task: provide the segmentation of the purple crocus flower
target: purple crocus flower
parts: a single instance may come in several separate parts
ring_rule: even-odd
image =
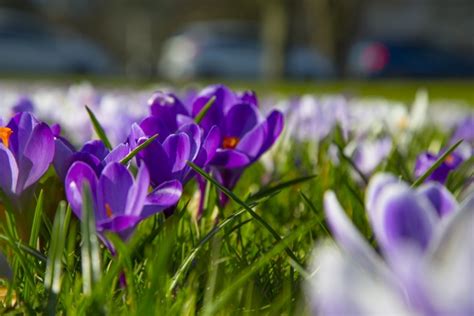
[[[443,161],[441,165],[437,168],[427,177],[426,181],[436,181],[441,183],[445,183],[450,172],[456,169],[465,159],[456,150]],[[425,173],[439,158],[443,153],[436,155],[428,152],[424,152],[419,155],[416,160],[414,171],[415,177],[419,177]]]
[[[220,131],[220,142],[216,154],[210,163],[213,172],[218,180],[225,186],[230,189],[234,187],[245,168],[259,159],[261,155],[273,145],[283,130],[283,114],[275,109],[266,118],[262,116],[258,108],[258,102],[254,93],[248,91],[240,96],[221,84],[207,88],[198,95],[193,104],[193,115],[197,115],[213,96],[216,99],[200,124],[206,131],[216,125]],[[226,202],[225,198],[221,198],[222,205]]]
[[[104,237],[106,230],[119,234],[125,241],[131,234],[135,226],[142,220],[154,214],[174,205],[179,201],[182,191],[182,186],[179,181],[173,180],[163,183],[148,194],[150,180],[147,168],[143,164],[139,169],[135,179],[132,174],[125,166],[117,162],[112,162],[106,165],[98,176],[91,166],[81,161],[76,161],[70,167],[65,180],[66,197],[70,204],[73,211],[77,217],[81,219],[82,205],[82,192],[85,182],[89,185],[93,199],[93,205],[96,222],[97,231],[110,249],[110,246]]]
[[[184,184],[188,182],[194,174],[191,169],[187,164],[188,160],[203,168],[214,157],[219,141],[219,130],[214,127],[208,132],[205,138],[202,129],[195,123],[181,125],[177,130],[165,135],[159,134],[158,138],[145,148],[138,153],[137,158],[139,163],[144,163],[150,172],[150,176],[152,185],[156,186],[165,181],[175,179]],[[132,127],[132,132],[129,138],[129,145],[133,148],[143,142],[149,137],[159,132],[162,125],[150,125],[150,121],[147,117],[140,125],[134,124]],[[173,126],[170,130],[178,126]]]
[[[121,144],[110,151],[101,140],[92,140],[85,143],[80,150],[77,151],[71,143],[65,138],[56,134],[55,137],[55,151],[53,163],[54,167],[59,178],[63,181],[70,166],[76,161],[82,161],[86,163],[99,175],[106,164],[115,161],[119,161],[127,155],[130,151],[129,145]]]
[[[349,220],[333,192],[327,192],[324,199],[325,209],[330,228],[340,248],[327,245],[319,246],[315,252],[314,265],[315,272],[308,283],[308,291],[309,301],[314,312],[321,315],[471,315],[474,311],[474,303],[471,296],[474,289],[474,275],[472,269],[472,264],[474,257],[474,236],[471,231],[474,224],[474,195],[470,196],[459,206],[451,194],[439,183],[432,182],[415,190],[390,175],[376,175],[370,183],[366,197],[366,206],[376,238],[381,249],[382,257],[377,254]]]
[[[38,181],[48,169],[53,159],[55,146],[52,132],[48,125],[39,121],[31,114],[27,112],[22,112],[15,115],[6,126],[0,127],[0,187],[8,196],[20,196],[24,190],[30,187]]]

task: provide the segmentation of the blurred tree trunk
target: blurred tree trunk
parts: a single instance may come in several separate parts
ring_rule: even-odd
[[[263,45],[262,64],[263,77],[268,80],[275,80],[283,78],[285,70],[285,60],[287,41],[288,36],[289,18],[288,9],[286,0],[264,0],[261,5],[262,11],[262,41]]]
[[[304,0],[305,11],[307,15],[308,26],[311,31],[309,33],[314,46],[331,58],[336,66],[339,78],[344,76],[346,71],[346,64],[348,52],[353,40],[357,35],[357,31],[363,6],[366,0],[352,0],[348,1],[342,0]]]

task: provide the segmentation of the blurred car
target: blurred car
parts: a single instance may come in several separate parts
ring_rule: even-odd
[[[0,9],[0,71],[4,73],[81,73],[107,74],[115,72],[114,64],[109,56],[102,49],[92,42],[76,34],[63,30],[61,32],[52,25],[33,15],[19,11],[7,9]]]
[[[363,40],[356,43],[349,52],[348,67],[348,73],[352,76],[366,78],[395,77],[474,77],[474,60],[472,54],[469,55],[454,51],[443,49],[422,41],[382,40]]]
[[[164,43],[163,50],[158,67],[159,73],[166,78],[174,80],[190,79],[197,77],[219,77],[245,79],[262,77],[263,71],[263,46],[259,36],[259,31],[257,25],[243,22],[220,21],[222,22],[209,22],[193,23],[176,35],[170,38]],[[327,58],[307,47],[292,44],[287,51],[285,65],[285,75],[290,78],[304,79],[332,77],[335,73],[333,64]]]

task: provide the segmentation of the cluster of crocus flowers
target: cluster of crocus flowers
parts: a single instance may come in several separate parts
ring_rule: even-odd
[[[366,210],[381,254],[376,252],[353,225],[339,203],[334,193],[330,191],[325,194],[324,201],[327,220],[338,246],[322,245],[315,250],[314,272],[308,284],[308,299],[314,311],[322,315],[470,315],[474,312],[472,296],[474,285],[472,266],[474,255],[474,236],[472,232],[474,225],[474,196],[469,196],[460,205],[448,190],[439,183],[430,182],[417,189],[411,188],[391,175],[379,174],[372,179],[366,192]]]

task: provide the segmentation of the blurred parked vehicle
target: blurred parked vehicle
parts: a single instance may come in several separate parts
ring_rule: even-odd
[[[7,73],[85,73],[104,74],[113,73],[115,69],[112,60],[102,49],[92,42],[74,33],[62,30],[62,32],[58,31],[54,26],[31,14],[9,9],[0,9],[0,72]]]
[[[393,77],[474,77],[474,58],[472,54],[469,55],[458,52],[440,48],[421,41],[367,40],[356,42],[350,51],[348,63],[348,73],[352,76],[366,78]]]
[[[160,74],[166,78],[176,80],[200,77],[213,77],[247,79],[254,79],[262,76],[263,47],[257,26],[250,23],[223,21],[221,22],[204,22],[191,24],[181,32],[167,40],[164,44],[163,51],[158,65]],[[307,47],[291,44],[286,53],[285,72],[286,77],[298,79],[327,78],[333,76],[335,72],[333,64],[327,58]]]

